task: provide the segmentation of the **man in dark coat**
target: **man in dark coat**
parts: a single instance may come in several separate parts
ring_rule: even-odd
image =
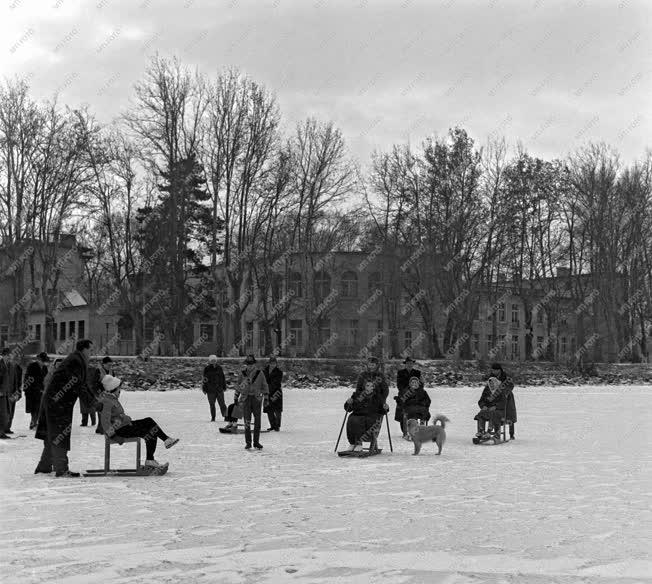
[[[214,422],[216,417],[216,408],[215,403],[218,403],[222,417],[226,420],[227,414],[227,408],[225,402],[224,393],[226,389],[226,382],[224,373],[222,367],[217,363],[218,359],[216,355],[210,355],[208,359],[208,365],[204,368],[202,384],[202,390],[208,399],[211,417],[211,421]]]
[[[70,449],[70,438],[75,403],[81,392],[87,391],[86,381],[88,362],[92,345],[92,341],[85,339],[77,342],[75,351],[68,355],[57,368],[44,392],[39,414],[36,434],[36,438],[44,441],[44,445],[40,460],[34,473],[50,473],[54,467],[57,477],[79,477],[79,473],[71,472],[68,467],[68,458],[67,453]]]
[[[413,358],[409,356],[404,359],[405,368],[398,370],[397,375],[397,381],[398,395],[394,398],[397,403],[395,414],[395,421],[399,422],[403,436],[407,437],[407,430],[404,418],[403,405],[405,392],[408,391],[409,385],[409,381],[411,377],[416,377],[421,381],[421,371],[414,368],[415,362]]]
[[[268,416],[270,426],[269,430],[280,431],[283,406],[282,383],[283,375],[283,371],[278,368],[277,360],[275,356],[271,356],[267,364],[263,370],[269,389],[269,403],[265,410]]]
[[[46,352],[42,352],[37,355],[35,360],[28,365],[23,384],[23,391],[25,395],[25,402],[26,413],[31,415],[30,429],[35,428],[37,422],[39,409],[42,396],[44,389],[44,380],[48,370],[47,365],[51,360]]]
[[[15,410],[16,403],[22,396],[21,390],[22,380],[22,369],[18,364],[21,353],[15,349],[3,348],[1,353],[0,364],[0,401],[4,402],[0,408],[0,438],[5,438],[14,433],[11,429]]]
[[[361,450],[363,441],[369,441],[374,445],[382,423],[382,418],[388,409],[386,402],[389,392],[389,388],[385,376],[381,371],[378,359],[371,355],[367,360],[366,371],[362,372],[358,378],[355,391],[349,399],[344,403],[344,409],[351,413],[347,421],[347,438],[350,445],[348,451]]]

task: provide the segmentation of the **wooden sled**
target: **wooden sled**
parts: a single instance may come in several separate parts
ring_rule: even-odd
[[[359,451],[339,451],[337,455],[341,457],[360,458],[365,458],[377,455],[382,453],[382,449],[377,448],[372,450],[370,448],[366,448]]]
[[[168,463],[159,467],[148,467],[141,465],[141,438],[137,437],[129,438],[121,438],[118,440],[111,439],[105,435],[105,444],[104,469],[87,469],[83,476],[88,477],[117,476],[160,476],[166,474],[168,469]],[[136,464],[135,468],[115,469],[110,469],[110,446],[116,444],[120,445],[131,442],[136,442]]]

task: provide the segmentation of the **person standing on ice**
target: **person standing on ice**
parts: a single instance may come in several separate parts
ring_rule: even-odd
[[[74,409],[75,404],[81,392],[87,391],[86,380],[88,362],[93,342],[87,339],[77,341],[75,350],[66,357],[54,372],[45,389],[40,406],[39,415],[35,437],[44,441],[42,455],[34,473],[51,473],[53,468],[57,477],[80,477],[79,473],[70,471],[67,453],[70,449],[70,439]]]
[[[398,395],[393,398],[397,402],[395,414],[395,420],[400,423],[401,430],[404,438],[407,438],[407,430],[403,408],[406,393],[409,389],[409,379],[416,376],[421,382],[421,371],[414,368],[415,362],[411,356],[407,356],[404,361],[405,368],[398,370],[397,375],[397,383]]]
[[[354,394],[344,403],[344,409],[351,414],[347,421],[347,438],[349,442],[348,451],[362,450],[362,442],[366,440],[374,443],[382,422],[382,417],[390,407],[385,403],[389,393],[389,388],[385,376],[380,370],[380,365],[377,357],[369,356],[366,363],[366,370],[359,375]]]
[[[218,359],[216,355],[210,355],[208,358],[208,363],[203,371],[202,390],[208,399],[211,417],[211,421],[214,422],[216,417],[216,408],[215,403],[218,403],[222,417],[226,420],[227,412],[227,408],[225,402],[224,393],[226,389],[226,382],[224,373],[222,368],[218,363]]]
[[[37,355],[35,360],[28,365],[23,385],[23,391],[25,395],[25,402],[26,413],[30,414],[31,418],[30,425],[30,430],[35,428],[36,426],[40,404],[44,389],[44,381],[48,371],[47,363],[51,362],[47,352],[42,352]]]
[[[256,360],[253,354],[249,354],[246,358],[244,363],[246,367],[241,376],[238,390],[240,395],[239,402],[243,407],[245,430],[245,440],[246,444],[245,449],[249,450],[252,446],[251,423],[251,416],[254,416],[253,446],[260,451],[263,447],[260,443],[261,417],[262,409],[268,402],[268,398],[269,390],[265,376],[260,369],[256,367]]]
[[[126,415],[122,406],[119,401],[122,380],[107,374],[102,380],[104,391],[101,397],[102,407],[101,411],[102,425],[107,436],[118,441],[122,438],[140,437],[144,439],[146,447],[146,458],[144,466],[156,468],[162,466],[154,458],[157,442],[157,438],[162,440],[166,448],[170,448],[180,441],[179,439],[168,436],[151,417],[136,420],[132,420],[130,416]]]
[[[280,431],[283,406],[282,381],[283,377],[283,371],[278,368],[277,364],[277,360],[275,356],[271,356],[267,364],[263,370],[269,389],[269,403],[265,410],[268,416],[270,426],[269,430],[276,431]]]

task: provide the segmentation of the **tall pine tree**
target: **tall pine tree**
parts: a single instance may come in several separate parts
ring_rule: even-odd
[[[197,162],[195,153],[183,158],[161,173],[162,183],[158,185],[160,193],[157,206],[140,209],[142,251],[143,255],[143,283],[148,291],[144,303],[145,317],[150,324],[156,324],[165,335],[165,340],[181,353],[193,343],[193,315],[200,313],[207,315],[210,311],[210,294],[201,294],[206,279],[201,277],[208,272],[208,267],[202,262],[208,241],[208,231],[207,226],[211,225],[210,208],[203,203],[210,198],[204,187],[205,183],[201,165]]]

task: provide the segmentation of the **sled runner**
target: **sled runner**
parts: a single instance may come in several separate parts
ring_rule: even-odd
[[[499,437],[494,436],[494,434],[490,433],[485,433],[483,436],[479,437],[476,436],[472,438],[473,444],[483,444],[496,445],[505,443],[509,442],[503,434]]]
[[[377,448],[371,449],[372,448],[368,448],[358,451],[339,451],[337,455],[341,457],[360,458],[364,458],[377,455],[382,453],[382,449]]]
[[[105,448],[104,469],[87,469],[83,476],[88,477],[115,476],[156,476],[164,475],[168,469],[168,464],[162,465],[158,467],[141,466],[141,438],[137,437],[127,438],[120,438],[116,440],[111,439],[105,435]],[[110,446],[116,444],[121,445],[130,442],[136,442],[136,464],[135,468],[115,469],[110,469]]]

